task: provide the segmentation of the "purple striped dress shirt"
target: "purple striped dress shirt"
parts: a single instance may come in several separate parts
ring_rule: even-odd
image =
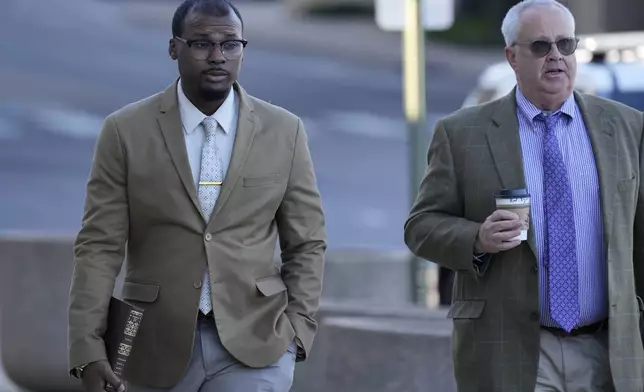
[[[600,203],[598,176],[593,151],[581,113],[573,95],[558,110],[564,114],[556,129],[556,133],[571,183],[574,204],[573,211],[576,230],[576,244],[578,264],[580,319],[579,326],[590,324],[604,319],[608,314],[607,267],[604,255],[602,217]],[[526,185],[531,197],[531,220],[533,225],[538,253],[539,271],[539,288],[541,324],[545,326],[559,327],[550,317],[548,297],[548,270],[543,263],[545,239],[542,151],[545,131],[545,123],[534,118],[541,113],[516,87],[517,111]]]

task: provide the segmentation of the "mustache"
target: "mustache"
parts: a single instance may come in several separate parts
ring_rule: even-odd
[[[217,74],[221,75],[223,74],[228,75],[229,73],[229,72],[222,68],[216,67],[212,68],[210,68],[201,72],[205,75],[212,74]]]

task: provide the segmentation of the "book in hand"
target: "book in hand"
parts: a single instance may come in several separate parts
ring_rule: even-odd
[[[143,317],[144,310],[120,299],[112,297],[110,301],[107,324],[107,328],[104,337],[104,341],[108,359],[114,373],[118,377],[122,380],[124,376],[128,357],[129,357]]]

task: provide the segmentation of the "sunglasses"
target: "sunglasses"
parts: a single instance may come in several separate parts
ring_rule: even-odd
[[[579,38],[562,38],[554,42],[543,40],[537,40],[530,42],[519,43],[515,43],[515,45],[528,45],[531,52],[534,56],[539,57],[544,57],[550,53],[552,49],[552,45],[555,44],[558,50],[562,55],[567,56],[573,54],[576,50],[579,42]]]

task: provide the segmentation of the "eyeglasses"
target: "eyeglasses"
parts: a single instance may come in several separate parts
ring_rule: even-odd
[[[537,40],[529,42],[518,42],[513,45],[528,45],[532,54],[539,58],[544,57],[550,53],[552,49],[552,45],[555,44],[558,50],[562,55],[567,56],[573,54],[577,49],[579,38],[561,38],[554,42],[543,40]]]
[[[228,60],[237,60],[241,55],[248,42],[245,40],[226,40],[218,43],[204,40],[188,40],[178,37],[173,37],[176,39],[186,44],[189,48],[191,56],[196,60],[205,60],[211,57],[214,51],[216,46],[219,46],[222,56]]]

